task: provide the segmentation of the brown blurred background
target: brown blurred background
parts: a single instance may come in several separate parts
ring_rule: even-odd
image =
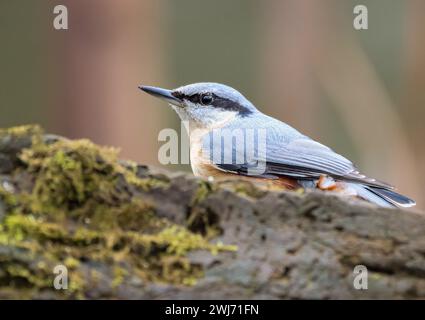
[[[156,85],[170,88],[193,82],[210,81],[225,83],[238,89],[263,111],[288,123],[354,161],[365,173],[396,185],[399,190],[417,199],[419,208],[425,208],[425,146],[425,0],[304,1],[296,0],[230,0],[211,1],[189,0],[64,0],[60,1],[0,0],[0,127],[29,123],[41,123],[48,131],[76,138],[91,138],[94,142],[121,147],[123,157],[157,165],[158,132],[165,127],[179,128],[177,117],[166,105],[137,90],[139,84]],[[353,7],[358,4],[366,5],[369,12],[369,31],[356,31],[353,27]],[[66,4],[69,14],[69,30],[55,30],[52,23],[54,18],[53,9],[56,4]],[[190,170],[189,166],[169,166],[173,169]]]

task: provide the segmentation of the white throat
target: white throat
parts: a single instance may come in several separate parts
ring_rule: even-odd
[[[210,131],[214,129],[220,128],[224,126],[233,120],[237,116],[237,112],[233,111],[217,111],[211,108],[207,107],[196,109],[189,112],[183,108],[176,106],[171,105],[176,112],[179,116],[181,120],[189,124],[189,128],[185,128],[190,132],[195,130],[206,131]]]

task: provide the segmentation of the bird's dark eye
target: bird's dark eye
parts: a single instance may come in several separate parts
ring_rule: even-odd
[[[202,105],[210,105],[213,101],[213,96],[211,94],[207,93],[206,94],[202,94],[200,98],[200,101]]]

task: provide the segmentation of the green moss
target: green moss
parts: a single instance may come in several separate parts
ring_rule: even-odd
[[[234,251],[237,247],[211,242],[212,233],[202,236],[156,215],[155,206],[144,195],[157,188],[168,188],[169,181],[152,176],[138,177],[136,164],[128,161],[124,164],[118,160],[118,151],[113,148],[97,146],[87,140],[76,141],[59,139],[45,144],[42,129],[36,126],[24,126],[16,128],[0,130],[0,138],[23,139],[31,143],[17,152],[18,163],[10,177],[15,190],[5,190],[0,180],[0,201],[6,205],[6,215],[0,223],[0,244],[18,251],[24,250],[25,254],[22,261],[7,255],[0,257],[0,290],[5,283],[12,286],[34,290],[52,289],[53,269],[57,264],[64,264],[69,270],[69,290],[64,294],[70,297],[84,298],[84,292],[92,283],[83,271],[90,265],[98,263],[109,266],[112,276],[111,289],[120,286],[130,274],[144,280],[187,285],[193,285],[203,274],[203,268],[190,262],[186,255],[192,250],[205,250],[213,254],[223,251]],[[196,208],[213,190],[211,184],[201,181],[192,201],[192,209]],[[97,270],[89,268],[89,273],[101,276]],[[30,260],[38,263],[29,263],[26,259],[30,256]]]
[[[0,127],[0,138],[7,136],[10,136],[15,138],[26,137],[34,137],[39,136],[44,133],[41,127],[37,125],[21,125],[23,126],[18,126],[4,129]]]
[[[256,187],[253,183],[246,181],[239,181],[233,185],[233,190],[238,194],[253,198],[260,198],[266,194],[266,191],[260,189]]]
[[[6,205],[10,207],[11,206],[15,206],[17,203],[17,197],[12,193],[6,190],[3,186],[1,180],[0,182],[0,201]]]
[[[182,227],[174,225],[168,228],[167,228],[160,232],[157,236],[159,241],[167,245],[167,252],[171,254],[180,256],[184,255],[190,251],[200,249],[209,250],[215,256],[220,250],[227,251],[235,251],[237,248],[231,245],[224,245],[220,243],[216,244],[212,244],[199,234],[195,234]]]
[[[41,143],[35,145],[30,149],[25,149],[20,156],[21,160],[28,166],[28,171],[36,175],[36,180],[31,195],[31,211],[36,212],[41,212],[45,214],[56,215],[83,207],[92,199],[111,202],[117,190],[115,189],[119,172],[115,167],[116,157],[116,150],[96,147],[86,140],[76,141],[69,141],[65,140],[49,145]]]
[[[38,276],[40,275],[35,274],[29,269],[23,266],[16,264],[10,264],[4,269],[7,273],[15,282],[20,280],[22,284],[20,285],[34,286],[40,288],[45,288],[50,286],[51,282],[45,279],[49,279]]]
[[[191,201],[191,206],[194,206],[199,203],[203,201],[208,195],[214,191],[214,188],[212,184],[208,182],[203,180],[199,180],[198,183],[198,187]]]
[[[122,284],[123,281],[128,274],[128,271],[125,269],[119,266],[115,266],[113,269],[113,275],[114,275],[112,283],[112,288],[115,288]]]

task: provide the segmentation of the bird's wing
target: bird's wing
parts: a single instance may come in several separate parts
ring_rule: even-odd
[[[292,177],[296,179],[304,179],[311,180],[316,179],[325,174],[340,180],[358,181],[367,185],[384,188],[393,188],[382,182],[367,177],[359,172],[352,162],[329,148],[303,135],[298,135],[290,138],[277,135],[275,129],[271,134],[267,134],[266,158],[255,155],[249,158],[248,154],[255,154],[244,150],[244,154],[239,158],[246,159],[242,163],[238,162],[226,163],[219,161],[213,163],[218,169],[242,175],[250,175],[249,170],[258,164],[257,160],[263,163],[264,171],[259,176],[271,178],[277,178],[280,176]],[[232,152],[233,156],[241,152],[237,146],[232,144]],[[223,146],[216,146],[221,141],[212,141],[211,146],[219,148],[223,151]]]
[[[304,137],[305,138],[294,139],[283,148],[279,148],[279,144],[273,144],[269,145],[269,152],[266,160],[267,166],[267,172],[270,174],[283,175],[287,174],[301,178],[317,178],[322,174],[326,174],[341,180],[347,180],[358,181],[370,185],[387,188],[391,187],[384,183],[368,177],[360,173],[353,163],[344,157],[336,153],[331,149],[311,139]]]

